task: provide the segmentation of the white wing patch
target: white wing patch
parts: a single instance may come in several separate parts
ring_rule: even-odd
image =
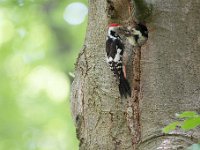
[[[112,62],[114,60],[112,59],[114,58],[110,57],[108,58],[107,59],[107,63]]]
[[[115,62],[119,62],[121,58],[120,52],[122,51],[122,50],[118,48],[117,51],[117,55],[116,53],[115,57],[113,61]]]

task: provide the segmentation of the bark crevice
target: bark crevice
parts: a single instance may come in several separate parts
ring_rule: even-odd
[[[134,123],[134,129],[135,131],[133,139],[133,144],[135,145],[139,143],[141,136],[141,132],[140,113],[140,109],[139,105],[140,101],[139,97],[140,93],[140,80],[141,72],[140,68],[141,54],[141,49],[140,47],[135,49],[135,54],[133,64],[133,73],[134,71],[133,78],[133,86],[132,93],[133,93],[131,98],[133,102],[132,109],[133,109]]]

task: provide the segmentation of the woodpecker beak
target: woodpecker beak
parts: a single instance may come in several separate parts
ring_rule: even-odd
[[[120,25],[119,32],[127,36],[131,35],[130,31],[128,29],[121,26]]]

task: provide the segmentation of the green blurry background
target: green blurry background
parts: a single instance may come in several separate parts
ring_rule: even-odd
[[[0,0],[0,150],[78,150],[78,140],[76,139],[75,128],[71,116],[69,99],[70,91],[70,85],[73,79],[68,74],[74,70],[74,66],[78,53],[82,46],[85,34],[87,21],[87,0],[80,0],[76,1],[72,0],[59,1],[53,0]]]

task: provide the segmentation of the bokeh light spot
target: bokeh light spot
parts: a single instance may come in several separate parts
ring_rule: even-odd
[[[26,36],[27,32],[25,28],[19,28],[18,30],[17,28],[18,35],[19,33],[20,38],[24,38]]]
[[[39,66],[32,71],[28,77],[28,86],[30,91],[32,91],[29,93],[35,94],[39,94],[40,92],[44,92],[53,100],[59,102],[64,101],[69,94],[69,81],[65,75],[60,72],[56,71],[53,69],[49,67],[43,66]]]
[[[70,24],[73,25],[78,25],[82,23],[85,19],[86,15],[88,14],[88,10],[87,6],[82,3],[78,2],[75,2],[70,4],[65,8],[64,15],[64,20]]]

